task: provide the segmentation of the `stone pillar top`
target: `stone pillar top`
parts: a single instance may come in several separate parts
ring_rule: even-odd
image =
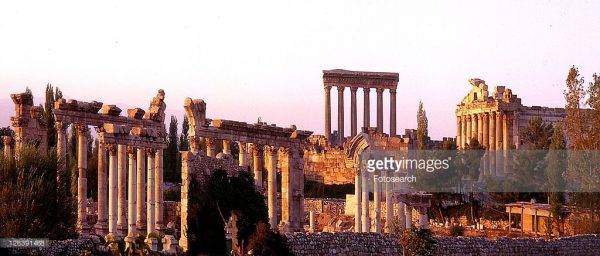
[[[343,92],[345,90],[345,86],[338,85],[337,88],[338,92]]]
[[[357,92],[358,88],[359,87],[352,86],[351,88],[350,86],[350,91],[353,92]]]
[[[107,151],[108,151],[110,156],[116,156],[117,152],[117,145],[113,144],[107,144],[106,147]]]
[[[390,93],[391,94],[396,94],[397,90],[396,88],[391,88],[389,89]]]
[[[383,93],[385,89],[383,88],[376,88],[376,92],[379,94]]]
[[[146,148],[144,149],[145,151],[148,155],[148,157],[154,157],[155,152],[156,154],[156,149],[152,148]]]
[[[89,129],[87,125],[85,124],[75,124],[75,128],[77,131],[79,136],[80,135],[85,135],[85,134]]]
[[[136,147],[132,146],[127,146],[127,152],[131,158],[132,157],[134,159],[136,158],[136,154],[137,152]]]
[[[2,136],[3,142],[5,146],[11,145],[10,144],[12,141],[12,137],[10,136]]]

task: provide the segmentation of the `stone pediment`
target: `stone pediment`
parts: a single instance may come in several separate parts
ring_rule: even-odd
[[[468,94],[462,99],[461,104],[469,104],[477,102],[486,102],[488,98],[489,95],[488,86],[486,85],[484,80],[477,78],[471,78],[473,79],[469,79],[469,83],[470,83],[472,87]]]

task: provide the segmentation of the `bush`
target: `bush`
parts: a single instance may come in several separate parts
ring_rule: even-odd
[[[256,229],[253,235],[250,237],[248,247],[249,251],[252,251],[252,255],[268,256],[269,255],[279,255],[284,256],[289,255],[293,255],[289,250],[287,246],[287,237],[278,233],[271,231],[268,224],[261,222],[256,225]]]
[[[400,240],[401,244],[408,255],[414,255],[412,256],[421,255],[432,255],[435,244],[435,240],[433,239],[431,231],[428,229],[419,229],[413,226],[412,228],[404,230]]]
[[[52,239],[63,239],[76,237],[74,226],[75,222],[75,208],[70,199],[62,195],[67,194],[61,188],[67,190],[66,186],[57,186],[57,158],[55,149],[50,149],[46,155],[42,155],[34,146],[23,146],[18,162],[13,158],[0,157],[0,228],[0,237],[46,237]]]
[[[452,225],[450,228],[450,236],[456,237],[459,236],[464,236],[465,229],[464,228],[464,227],[456,225]]]

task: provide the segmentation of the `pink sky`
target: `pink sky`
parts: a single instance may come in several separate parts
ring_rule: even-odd
[[[398,72],[400,76],[398,87],[398,130],[415,127],[418,101],[423,100],[429,119],[431,137],[455,136],[455,106],[469,90],[468,78],[480,77],[490,85],[506,85],[522,98],[525,105],[563,106],[564,81],[570,65],[576,65],[589,81],[593,72],[600,72],[600,1],[446,1],[442,2],[358,1],[220,1],[216,3],[173,3],[146,1],[124,3],[120,1],[26,3],[9,1],[0,5],[0,101],[29,86],[37,97],[42,97],[46,82],[60,87],[67,98],[146,107],[158,88],[165,89],[168,108],[182,115],[184,97],[202,98],[208,103],[208,117],[254,122],[259,115],[267,122],[285,126],[296,124],[300,129],[313,130],[318,134],[323,133],[323,91],[321,70],[339,68],[354,70]],[[6,126],[13,109],[0,108],[0,125]],[[336,92],[332,89],[332,119],[336,120]],[[346,103],[346,117],[351,107]],[[349,118],[345,126],[349,135]],[[384,132],[390,127],[386,119]],[[349,90],[345,100],[349,103]]]

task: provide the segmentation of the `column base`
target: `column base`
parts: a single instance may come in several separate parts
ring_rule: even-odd
[[[158,239],[153,237],[149,237],[144,240],[144,241],[150,248],[153,251],[157,251],[158,249]]]
[[[174,255],[176,252],[177,254],[177,247],[178,243],[177,239],[173,238],[175,237],[171,235],[165,235],[162,239],[163,248],[162,252],[166,254],[167,255]]]
[[[125,237],[128,233],[128,229],[126,225],[120,226],[121,225],[117,225],[117,230],[118,234],[122,237]]]
[[[90,230],[90,226],[86,223],[77,223],[76,226],[76,232],[80,234],[81,235],[89,235]]]
[[[101,236],[105,236],[107,233],[108,235],[108,222],[106,221],[97,221],[99,222],[94,225],[95,233],[96,234]]]
[[[167,229],[165,225],[161,223],[156,223],[155,226],[155,232],[160,235],[163,235]]]

